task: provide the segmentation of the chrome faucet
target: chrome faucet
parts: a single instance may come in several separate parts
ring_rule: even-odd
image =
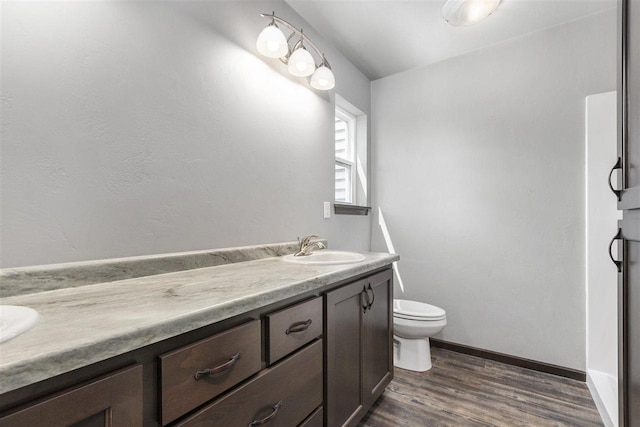
[[[300,246],[298,252],[293,255],[296,256],[305,256],[309,255],[312,250],[317,249],[324,249],[327,247],[321,242],[311,242],[311,239],[318,238],[318,235],[310,235],[303,238],[304,239],[297,238]]]

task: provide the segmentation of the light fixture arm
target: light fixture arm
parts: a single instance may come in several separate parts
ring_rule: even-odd
[[[276,16],[274,12],[271,14],[261,13],[261,16],[272,20],[272,22],[276,22],[283,25],[293,32],[287,39],[288,43],[294,35],[300,36],[301,40],[305,42],[315,51],[322,61],[322,65],[324,65],[328,68],[331,69],[329,64],[324,55],[316,45],[305,35],[301,29],[300,30],[285,20]]]

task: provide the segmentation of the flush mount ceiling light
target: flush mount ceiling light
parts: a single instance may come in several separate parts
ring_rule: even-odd
[[[466,26],[474,24],[486,18],[494,12],[500,4],[501,0],[446,0],[442,8],[442,17],[450,24],[456,26]]]
[[[261,14],[261,16],[271,20],[270,24],[259,34],[256,45],[259,53],[270,58],[278,58],[287,65],[287,69],[292,75],[303,77],[311,76],[310,85],[314,88],[320,90],[331,90],[335,85],[335,78],[330,66],[324,55],[310,39],[294,26],[273,14]],[[314,59],[310,52],[306,49],[305,44],[312,48],[321,60],[320,64],[316,66]],[[288,28],[292,33],[286,38],[276,23]],[[291,46],[291,40],[298,35],[298,40]]]

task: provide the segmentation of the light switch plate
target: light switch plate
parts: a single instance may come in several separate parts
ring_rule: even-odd
[[[330,218],[331,216],[331,202],[324,202],[324,218]]]

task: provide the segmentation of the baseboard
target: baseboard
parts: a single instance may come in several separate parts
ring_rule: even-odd
[[[429,338],[432,346],[461,353],[483,358],[511,365],[525,368],[537,371],[586,382],[586,373],[582,371],[528,359],[469,346],[449,342],[437,339]]]

